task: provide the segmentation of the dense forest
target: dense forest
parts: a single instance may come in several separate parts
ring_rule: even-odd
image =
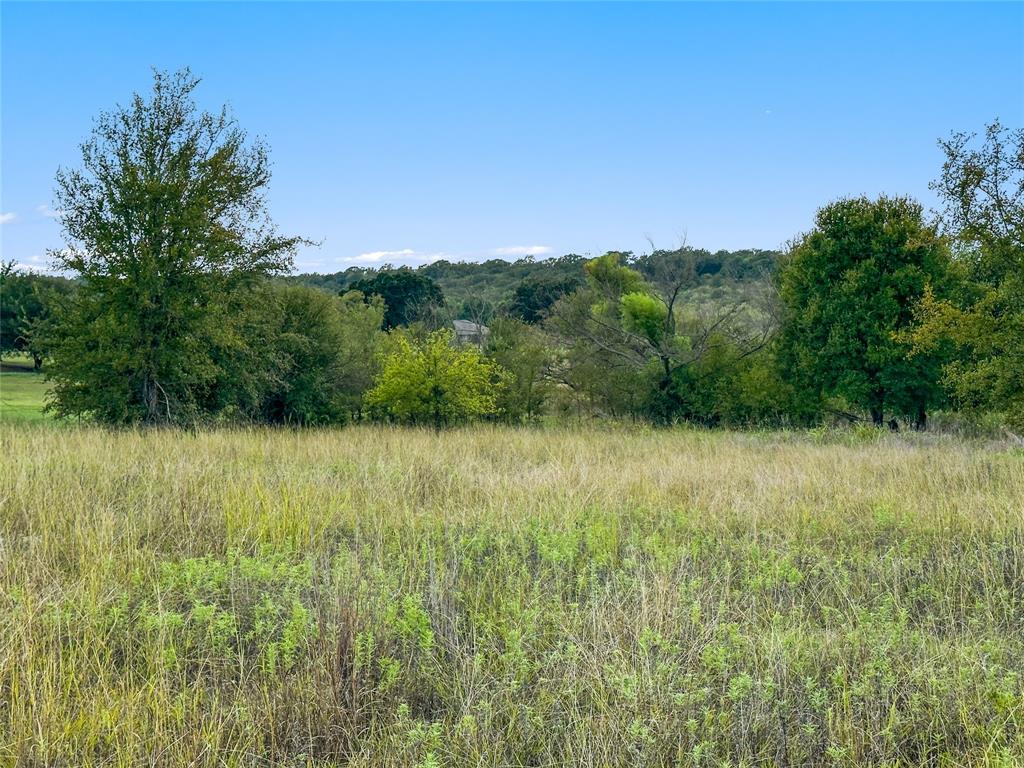
[[[939,142],[945,158],[932,185],[944,207],[933,214],[909,197],[847,198],[826,203],[785,251],[712,252],[686,246],[642,254],[612,251],[599,256],[474,263],[439,262],[412,268],[351,269],[331,275],[292,275],[293,257],[303,238],[277,234],[266,213],[265,192],[270,179],[268,149],[250,140],[227,112],[201,113],[191,99],[198,80],[187,72],[156,75],[152,94],[101,116],[83,150],[82,167],[58,173],[56,198],[68,247],[51,254],[62,279],[19,272],[10,263],[0,270],[2,350],[28,353],[49,378],[52,414],[114,424],[263,423],[305,425],[377,420],[442,426],[480,419],[520,422],[565,417],[726,426],[807,426],[835,420],[923,430],[936,410],[1019,427],[1024,416],[1024,133],[993,122],[982,135],[954,134]]]

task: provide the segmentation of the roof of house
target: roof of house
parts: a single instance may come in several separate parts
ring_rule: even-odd
[[[453,325],[457,334],[485,334],[489,332],[488,326],[467,320],[454,320]]]

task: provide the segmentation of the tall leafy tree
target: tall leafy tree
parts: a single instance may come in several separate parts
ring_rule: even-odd
[[[920,325],[913,338],[916,349],[926,355],[951,344],[956,354],[945,370],[945,379],[961,405],[971,408],[1003,411],[1014,426],[1024,427],[1024,129],[1010,130],[996,121],[989,125],[980,141],[975,134],[957,133],[940,143],[946,157],[941,176],[932,186],[944,202],[943,223],[953,241],[956,264],[965,277],[965,289],[954,297],[929,293],[920,306]]]
[[[787,367],[804,386],[844,400],[869,412],[875,425],[884,423],[886,413],[910,417],[919,428],[924,426],[927,410],[941,400],[942,392],[939,383],[942,356],[937,353],[910,356],[910,346],[901,336],[913,328],[915,307],[929,289],[943,296],[949,291],[952,276],[948,248],[933,227],[924,222],[920,204],[904,197],[859,198],[840,200],[819,210],[814,229],[797,242],[781,266],[779,281],[784,317],[780,349]]]
[[[183,423],[204,417],[213,404],[224,404],[215,395],[225,376],[220,351],[242,343],[232,296],[264,276],[287,271],[298,238],[277,236],[266,212],[265,195],[270,176],[267,150],[260,142],[250,142],[226,108],[215,114],[199,111],[192,99],[200,80],[185,70],[171,74],[156,71],[150,95],[135,95],[129,104],[99,115],[91,137],[82,146],[82,167],[58,172],[56,198],[68,247],[53,253],[54,266],[80,277],[80,287],[56,337],[49,374],[53,381],[54,409],[60,414],[89,414],[104,422]]]
[[[431,278],[407,268],[394,270],[383,270],[372,277],[354,281],[347,290],[359,291],[367,297],[378,296],[385,302],[384,327],[388,329],[400,326],[406,326],[416,321],[427,319],[437,309],[445,305],[445,298],[441,290]]]

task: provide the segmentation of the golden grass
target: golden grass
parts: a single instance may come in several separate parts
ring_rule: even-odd
[[[601,429],[539,431],[481,427],[441,433],[368,427],[331,431],[116,432],[37,425],[0,425],[0,762],[29,765],[1007,765],[1024,765],[1024,456],[999,446],[926,436],[876,436],[872,433],[752,434]]]

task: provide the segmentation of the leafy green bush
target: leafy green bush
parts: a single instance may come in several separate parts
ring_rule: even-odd
[[[383,359],[380,373],[373,388],[366,396],[366,403],[398,421],[416,424],[431,424],[436,428],[496,414],[498,393],[507,385],[508,373],[472,346],[458,347],[451,331],[436,331],[420,342],[403,335],[397,335]]]

